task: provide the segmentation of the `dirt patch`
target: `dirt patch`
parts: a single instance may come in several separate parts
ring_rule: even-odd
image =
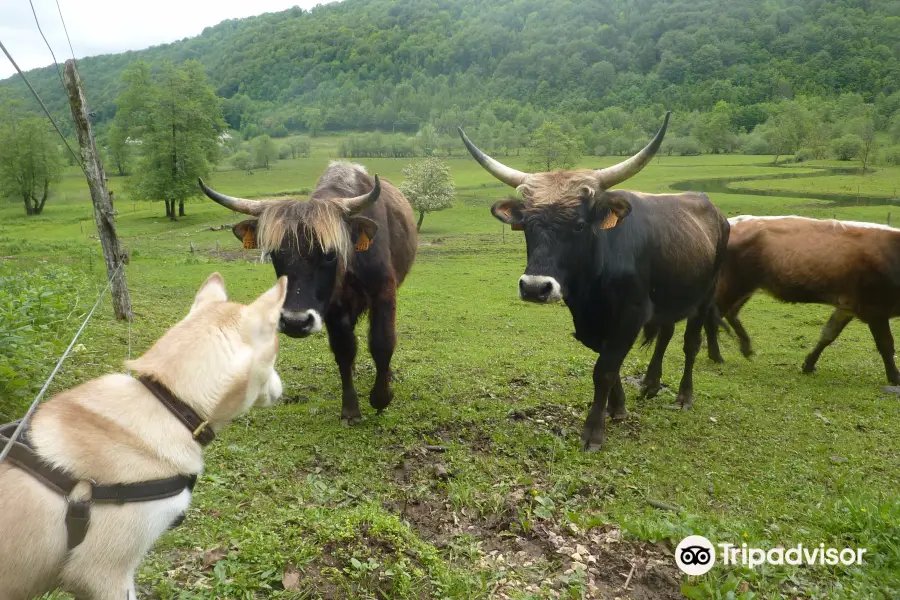
[[[519,422],[528,421],[536,430],[542,430],[553,435],[566,438],[573,435],[580,435],[586,414],[584,410],[579,410],[571,406],[547,403],[536,406],[519,408],[509,412],[508,417],[511,421]]]
[[[459,541],[468,538],[476,541],[479,555],[476,560],[478,566],[497,575],[492,598],[517,598],[523,591],[535,593],[542,589],[560,592],[580,580],[586,598],[597,599],[665,600],[682,598],[680,591],[681,576],[674,563],[671,549],[663,544],[652,544],[624,539],[619,529],[608,525],[583,532],[571,525],[563,529],[550,522],[538,524],[527,532],[513,531],[514,503],[494,515],[478,517],[464,511],[454,511],[450,504],[440,499],[434,498],[412,502],[386,504],[385,508],[395,512],[413,528],[423,539],[451,556],[460,556]],[[462,558],[460,565],[469,564],[469,558]]]

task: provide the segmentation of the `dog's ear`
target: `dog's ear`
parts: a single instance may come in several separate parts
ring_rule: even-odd
[[[264,293],[252,303],[249,307],[252,311],[262,317],[265,322],[272,325],[277,325],[280,317],[281,310],[285,300],[287,291],[287,276],[281,276],[274,286]]]
[[[222,302],[227,301],[227,297],[224,280],[218,272],[214,272],[201,286],[196,295],[190,311],[192,313],[206,305],[213,302]]]

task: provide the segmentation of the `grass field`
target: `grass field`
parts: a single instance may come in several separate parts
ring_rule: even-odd
[[[417,263],[400,292],[394,404],[380,417],[365,405],[363,423],[340,427],[340,382],[324,336],[306,340],[283,339],[278,364],[290,403],[241,417],[208,450],[206,468],[184,526],[165,535],[139,571],[139,590],[150,598],[636,598],[861,598],[900,598],[900,398],[883,392],[884,372],[867,329],[855,321],[821,359],[817,375],[803,376],[799,366],[830,311],[827,307],[782,305],[760,295],[742,313],[758,353],[751,361],[741,358],[734,341],[723,337],[724,366],[698,359],[693,411],[667,411],[675,392],[667,387],[655,400],[638,402],[634,385],[626,386],[630,416],[624,424],[609,426],[607,448],[599,454],[582,454],[578,438],[592,391],[593,354],[575,341],[566,307],[527,305],[516,298],[516,281],[525,265],[524,239],[489,216],[488,205],[508,192],[468,158],[449,161],[460,193],[452,209],[425,217]],[[188,216],[175,223],[163,218],[163,204],[130,203],[118,178],[109,179],[117,193],[118,231],[133,254],[127,273],[137,319],[131,327],[114,322],[107,302],[81,338],[86,349],[71,358],[55,381],[55,390],[119,368],[130,347],[137,355],[187,311],[197,288],[211,271],[222,272],[233,299],[247,302],[273,283],[273,270],[242,249],[229,230],[208,230],[239,218],[209,201],[188,204]],[[77,174],[70,172],[42,216],[26,218],[19,204],[0,205],[0,269],[29,269],[43,261],[69,265],[100,290],[104,275],[87,193]],[[676,570],[670,553],[681,538],[693,532],[721,542],[764,547],[804,545],[868,548],[862,567],[716,567],[706,576],[691,579]],[[703,156],[654,160],[628,187],[650,192],[667,190],[676,181],[783,173],[768,157]],[[309,159],[281,162],[271,171],[216,173],[211,183],[226,193],[261,197],[311,189],[329,157],[326,145]],[[825,201],[732,194],[710,194],[726,214],[794,214],[885,222],[887,206],[835,207]],[[870,175],[786,180],[776,184],[841,185],[900,182],[900,168]],[[664,383],[675,387],[683,360],[679,342],[672,344],[665,362]],[[630,384],[640,379],[650,352],[634,349],[622,369]],[[368,160],[368,169],[399,183],[404,160]],[[362,395],[375,378],[372,360],[361,350],[357,378]],[[88,291],[71,318],[71,332],[92,299]],[[791,166],[791,172],[813,172],[816,165]],[[611,158],[584,162],[599,167],[616,161]],[[678,512],[656,508],[647,501],[672,505]],[[444,453],[426,451],[425,445],[444,447]],[[48,374],[56,357],[46,356]]]

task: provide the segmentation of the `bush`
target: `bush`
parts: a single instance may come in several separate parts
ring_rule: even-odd
[[[838,159],[844,161],[849,161],[856,157],[859,153],[862,147],[863,142],[859,136],[851,134],[847,134],[837,139],[832,142],[832,150]]]
[[[249,170],[253,164],[253,160],[249,153],[245,151],[242,151],[237,153],[231,158],[231,162],[234,167],[239,170]]]
[[[7,422],[21,417],[49,374],[58,355],[65,349],[69,337],[75,330],[74,322],[81,315],[77,312],[79,291],[85,288],[85,279],[64,267],[46,266],[35,269],[0,263],[0,422]]]
[[[672,152],[681,156],[694,156],[702,154],[699,142],[695,139],[691,137],[682,137],[680,138],[673,138],[671,144]]]
[[[278,153],[278,158],[282,160],[292,158],[292,148],[288,145],[284,145],[279,148]]]
[[[738,143],[741,153],[745,155],[770,155],[774,154],[771,144],[766,139],[763,135],[756,133],[738,135]]]
[[[895,146],[887,147],[882,152],[882,159],[884,163],[892,165],[900,166],[900,144]]]

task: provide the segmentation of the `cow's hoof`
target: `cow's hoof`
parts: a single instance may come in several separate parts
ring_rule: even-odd
[[[369,400],[370,406],[378,411],[382,411],[390,405],[394,396],[392,389],[386,389],[373,388],[370,393]]]
[[[605,442],[605,432],[603,428],[591,429],[586,428],[583,432],[581,437],[582,443],[582,450],[585,452],[596,452],[602,449]],[[601,418],[605,420],[605,414]]]
[[[360,415],[350,417],[344,417],[342,416],[340,421],[342,426],[346,427],[360,423],[362,419]]]
[[[816,368],[815,363],[813,363],[805,362],[802,368],[802,373],[807,374],[812,374],[816,372]]]
[[[602,451],[602,444],[596,443],[585,443],[582,450],[586,453],[596,453]]]
[[[751,358],[754,354],[754,350],[749,346],[741,346],[740,350],[742,354],[745,358]]]
[[[620,423],[624,422],[627,418],[627,410],[623,409],[621,410],[623,411],[612,414],[610,418],[611,422],[616,423]]]
[[[660,382],[658,381],[649,382],[645,380],[641,385],[639,396],[640,399],[651,399],[657,396],[662,387]]]
[[[723,364],[726,362],[721,354],[717,354],[715,355],[710,355],[709,357],[712,362],[716,364]]]
[[[687,410],[693,407],[693,403],[692,398],[692,394],[679,394],[676,399],[676,407],[682,410]]]

